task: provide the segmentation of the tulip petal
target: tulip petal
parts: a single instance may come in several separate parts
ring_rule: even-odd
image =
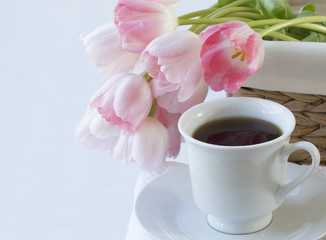
[[[128,135],[124,134],[121,134],[117,142],[113,153],[115,158],[119,160],[123,163],[125,164],[129,164],[133,162],[131,152],[133,140],[133,138]]]
[[[233,93],[240,88],[248,76],[255,74],[263,64],[264,52],[263,42],[261,36],[255,32],[246,24],[242,22],[230,22],[226,23],[210,26],[200,34],[200,38],[203,43],[200,56],[201,56],[201,64],[204,70],[204,78],[206,83],[215,91],[219,91],[224,90],[229,93]]]
[[[118,126],[109,124],[100,114],[96,114],[93,119],[89,124],[89,129],[91,134],[97,138],[100,139],[104,139],[115,136],[119,136],[121,132]]]
[[[158,168],[164,161],[167,155],[168,149],[168,135],[166,130],[162,124],[154,118],[147,118],[135,134],[134,133],[131,155],[134,160],[136,165],[140,168],[145,169],[151,171]]]
[[[223,78],[223,82],[225,91],[228,93],[232,94],[236,92],[236,91],[240,89],[243,84],[248,76],[247,74],[236,74],[232,73],[234,74],[225,74]]]
[[[99,116],[96,109],[88,108],[83,117],[81,121],[75,126],[74,130],[76,138],[85,146],[98,151],[108,151],[112,152],[117,142],[118,138],[116,130],[112,130],[112,126],[106,124],[102,124],[97,126],[97,131],[100,132],[102,131],[105,132],[105,137],[104,135],[98,136],[92,132],[92,124],[94,128],[94,121],[98,121]]]
[[[197,88],[203,76],[203,71],[201,67],[200,61],[196,62],[193,62],[190,66],[184,77],[184,82],[187,84],[182,84],[179,91],[178,98],[180,102],[183,102],[187,100],[193,95]]]
[[[158,106],[155,113],[155,118],[163,124],[167,131],[169,138],[168,157],[173,157],[173,158],[177,157],[180,151],[181,141],[181,135],[179,131],[178,130],[178,121],[181,114],[173,114],[168,112],[164,109]]]
[[[159,106],[165,109],[170,113],[182,113],[189,109],[191,107],[200,103],[204,101],[207,95],[208,91],[208,87],[205,83],[204,81],[200,81],[200,82],[197,87],[196,90],[190,98],[183,102],[176,101],[177,98],[178,100],[178,91],[170,92],[168,92],[165,94],[157,97],[157,102]]]
[[[139,57],[139,54],[129,53],[121,50],[121,41],[119,32],[117,28],[114,23],[110,23],[97,27],[93,32],[82,35],[82,38],[85,49],[90,58],[93,60],[94,64],[100,72],[108,76],[112,76],[118,73],[127,72],[131,70],[135,64]]]
[[[115,94],[115,99],[113,105],[116,115],[120,117],[124,121],[129,122],[129,127],[131,131],[135,131],[147,117],[151,107],[153,99],[150,87],[148,83],[141,77],[136,75],[132,75],[128,78],[120,85]]]
[[[140,60],[144,62],[146,71],[154,78],[152,87],[154,96],[159,98],[158,100],[159,104],[170,112],[175,113],[179,113],[183,107],[181,106],[189,106],[189,103],[180,103],[185,102],[193,96],[197,90],[199,83],[203,77],[203,71],[201,67],[200,56],[200,51],[202,44],[198,37],[195,33],[188,31],[174,31],[163,35],[152,41],[146,48],[142,54]],[[204,95],[193,97],[193,99],[204,99],[206,95],[205,91],[199,91]]]
[[[129,52],[137,53],[141,53],[150,42],[156,38],[167,32],[174,31],[178,25],[177,17],[172,13],[171,5],[166,5],[165,1],[160,2],[158,1],[140,0],[136,1],[132,0],[119,0],[114,12],[115,14],[115,23],[119,30],[121,37],[122,49]],[[168,4],[170,4],[169,0]]]

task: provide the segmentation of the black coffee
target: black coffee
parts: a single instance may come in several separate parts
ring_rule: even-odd
[[[272,140],[280,136],[281,135],[281,131],[278,127],[271,123],[266,121],[252,118],[240,117],[238,118],[232,118],[220,119],[210,122],[206,123],[198,128],[194,133],[193,136],[195,139],[211,144],[227,146],[241,146],[258,144]]]

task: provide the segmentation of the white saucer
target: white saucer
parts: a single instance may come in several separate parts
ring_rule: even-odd
[[[322,236],[326,233],[326,182],[325,178],[315,175],[302,184],[290,193],[282,205],[273,214],[273,220],[270,226],[259,232],[245,235],[232,235],[224,234],[213,229],[208,225],[205,213],[198,209],[193,200],[188,167],[182,167],[159,177],[147,185],[138,196],[135,207],[136,214],[140,222],[143,226],[155,239],[164,240],[269,240],[315,240]],[[290,180],[294,178],[304,171],[305,167],[289,163],[288,166],[288,179]]]

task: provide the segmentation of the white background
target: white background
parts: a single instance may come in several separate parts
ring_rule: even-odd
[[[23,1],[1,0],[0,9],[0,240],[117,240],[124,239],[126,233],[133,200],[133,188],[139,171],[133,166],[125,166],[106,153],[99,153],[83,147],[74,137],[73,127],[80,119],[93,92],[107,79],[97,72],[85,52],[79,37],[81,33],[91,31],[99,25],[113,21],[113,9],[117,2],[110,0],[30,0]],[[177,15],[212,5],[215,1],[182,0],[176,10]]]

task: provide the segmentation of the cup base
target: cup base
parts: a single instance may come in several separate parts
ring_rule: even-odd
[[[208,224],[214,229],[221,232],[229,234],[233,234],[237,235],[244,234],[248,234],[260,231],[267,227],[271,223],[272,219],[272,213],[271,213],[261,217],[257,218],[243,221],[236,220],[234,221],[230,221],[223,219],[210,215],[207,216]]]

